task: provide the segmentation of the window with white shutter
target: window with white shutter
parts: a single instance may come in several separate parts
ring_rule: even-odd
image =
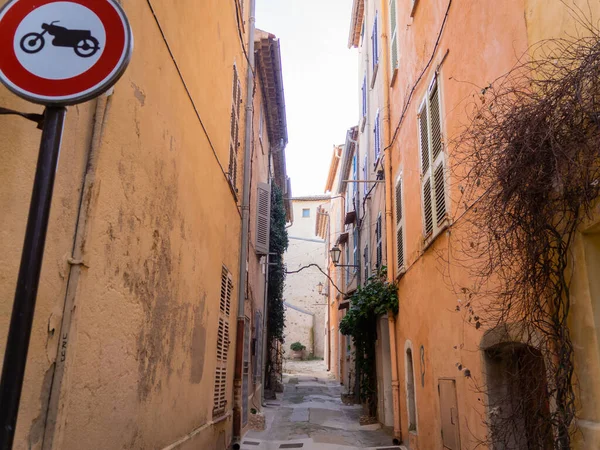
[[[257,192],[257,217],[255,243],[255,253],[262,255],[267,255],[269,251],[270,221],[271,193],[271,185],[264,183],[258,183]]]
[[[383,234],[382,219],[381,212],[378,216],[376,224],[376,269],[379,269],[382,265],[382,257],[383,253],[382,238]]]
[[[230,344],[229,337],[229,317],[231,310],[231,300],[233,293],[233,286],[232,277],[227,268],[222,267],[220,300],[218,320],[218,330],[216,356],[216,363],[214,383],[213,410],[213,417],[219,416],[225,413],[227,404],[227,369],[229,349]]]
[[[395,195],[395,200],[396,206],[395,210],[396,214],[396,240],[397,262],[397,273],[400,274],[404,272],[405,268],[405,260],[404,237],[404,221],[403,206],[402,189],[403,189],[401,177],[396,184]]]
[[[438,81],[434,80],[430,87],[426,96],[419,109],[418,117],[421,160],[421,180],[424,233],[426,239],[438,234],[447,218],[447,198],[445,176],[445,164],[443,148],[440,93]]]
[[[237,192],[237,184],[238,172],[237,168],[238,164],[239,134],[240,108],[242,101],[242,94],[240,80],[238,75],[236,66],[234,64],[233,71],[232,104],[230,122],[230,131],[229,164],[228,173],[229,181],[235,192]]]
[[[390,27],[390,64],[392,75],[399,66],[399,54],[397,34],[397,10],[396,6],[397,2],[396,0],[390,0],[389,3]]]

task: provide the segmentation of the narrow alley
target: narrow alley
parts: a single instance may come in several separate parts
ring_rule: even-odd
[[[344,405],[341,400],[341,395],[345,389],[326,370],[325,364],[322,360],[310,361],[299,361],[285,360],[283,377],[284,391],[276,400],[267,401],[267,406],[263,410],[266,420],[266,431],[249,431],[240,445],[243,450],[303,449],[336,450],[371,449],[382,450],[405,450],[404,446],[394,446],[392,430],[383,427],[379,424],[359,426],[359,420],[363,408],[359,405]]]

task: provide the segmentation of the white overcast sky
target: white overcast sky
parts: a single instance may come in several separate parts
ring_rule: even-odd
[[[256,17],[256,27],[273,34],[280,38],[289,141],[286,152],[288,174],[291,178],[293,196],[323,193],[334,144],[344,144],[346,130],[357,123],[358,117],[357,71],[358,57],[356,49],[351,50],[347,48],[352,0],[257,0]]]

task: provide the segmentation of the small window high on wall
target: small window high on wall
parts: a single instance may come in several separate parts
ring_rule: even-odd
[[[305,218],[309,218],[310,216],[310,209],[302,209],[302,217]]]

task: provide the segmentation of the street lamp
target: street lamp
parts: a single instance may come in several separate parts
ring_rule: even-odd
[[[319,282],[317,286],[318,292],[320,294],[324,293],[323,292],[323,288],[324,286],[322,282]]]
[[[330,251],[330,253],[333,264],[337,266],[337,265],[339,262],[341,254],[341,251],[337,245],[335,245]]]
[[[360,266],[356,265],[345,265],[339,264],[340,257],[341,255],[341,251],[337,245],[335,245],[332,249],[331,247],[330,253],[331,259],[335,267],[352,267],[357,268]]]

